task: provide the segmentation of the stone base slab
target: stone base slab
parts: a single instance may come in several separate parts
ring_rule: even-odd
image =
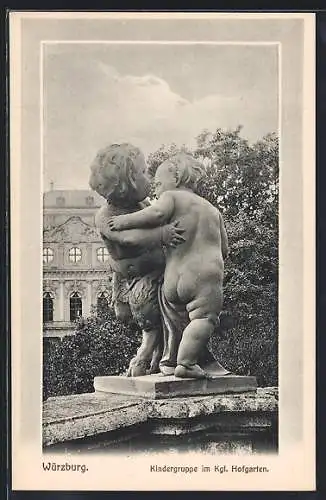
[[[108,439],[117,440],[116,433],[122,432],[127,439],[134,429],[143,426],[142,433],[146,433],[165,435],[182,435],[186,431],[190,434],[202,428],[208,428],[213,425],[220,430],[230,432],[235,430],[247,431],[249,427],[256,432],[260,429],[266,430],[266,424],[270,426],[277,416],[278,406],[278,388],[259,388],[254,392],[199,396],[159,400],[99,392],[50,398],[43,403],[43,445],[50,448],[54,445],[59,445],[64,447],[75,440],[91,439],[106,435]]]
[[[94,382],[95,391],[110,393],[129,395],[152,399],[163,399],[179,397],[216,394],[239,393],[253,391],[257,391],[257,382],[255,377],[249,376],[240,376],[229,374],[229,375],[213,377],[210,379],[193,379],[189,378],[183,379],[172,376],[164,376],[161,374],[154,374],[136,377],[116,376],[105,376],[95,377]]]

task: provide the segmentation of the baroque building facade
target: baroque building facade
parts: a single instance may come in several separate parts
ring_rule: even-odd
[[[43,337],[60,337],[74,333],[76,320],[80,317],[87,317],[92,311],[93,306],[103,309],[108,308],[111,298],[111,277],[108,252],[99,234],[95,228],[94,220],[96,212],[103,203],[103,199],[91,191],[85,190],[51,190],[43,194]]]

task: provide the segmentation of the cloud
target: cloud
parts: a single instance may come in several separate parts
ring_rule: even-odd
[[[46,183],[53,179],[56,187],[83,188],[88,184],[89,165],[98,149],[111,142],[129,141],[142,148],[145,154],[155,150],[163,143],[192,144],[202,129],[233,128],[240,124],[244,126],[243,132],[252,140],[258,139],[265,133],[275,130],[275,103],[267,101],[263,107],[256,97],[255,90],[229,97],[219,94],[208,95],[198,100],[190,101],[173,91],[167,81],[152,74],[136,75],[122,75],[113,67],[96,60],[69,59],[64,62],[58,57],[52,59],[47,67],[46,80],[45,146]]]

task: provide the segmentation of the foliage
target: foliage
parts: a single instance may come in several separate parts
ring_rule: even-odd
[[[98,314],[94,313],[89,317],[81,319],[77,325],[75,334],[56,341],[51,340],[45,345],[44,354],[43,393],[45,397],[83,393],[93,391],[93,380],[95,376],[104,375],[118,375],[126,370],[140,343],[140,332],[133,324],[127,327],[116,319],[112,310]]]
[[[259,218],[249,218],[243,209],[237,216],[228,221],[227,228],[230,244],[230,255],[225,264],[224,297],[224,307],[227,313],[233,320],[233,328],[228,331],[227,339],[216,346],[216,354],[230,369],[239,374],[251,374],[257,376],[260,385],[277,385],[277,352],[278,340],[277,336],[278,262],[278,248],[277,233],[274,229],[263,224]]]
[[[197,149],[193,152],[195,156],[206,163],[206,176],[200,188],[200,194],[209,200],[214,205],[219,207],[227,217],[237,216],[240,210],[244,210],[248,217],[255,215],[257,211],[271,207],[275,213],[278,189],[278,141],[275,134],[270,134],[252,145],[240,136],[241,128],[239,127],[234,131],[224,132],[219,129],[213,134],[204,131],[197,139]]]

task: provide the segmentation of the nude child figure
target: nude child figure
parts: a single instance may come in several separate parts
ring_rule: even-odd
[[[134,213],[112,217],[109,222],[110,230],[115,231],[147,227],[157,227],[178,221],[184,230],[185,241],[174,248],[167,248],[163,290],[167,300],[174,305],[184,304],[189,316],[189,323],[184,330],[178,349],[177,364],[174,373],[176,377],[206,378],[206,373],[198,364],[199,355],[208,342],[210,337],[219,321],[219,315],[222,309],[223,293],[224,260],[228,254],[228,241],[222,215],[214,206],[194,192],[197,184],[203,174],[202,166],[190,155],[178,153],[161,164],[156,172],[155,187],[158,200],[150,206]]]

